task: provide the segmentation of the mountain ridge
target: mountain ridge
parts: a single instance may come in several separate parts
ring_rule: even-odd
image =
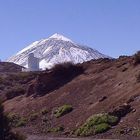
[[[35,57],[39,58],[40,60],[39,64],[41,69],[51,68],[53,66],[58,63],[69,62],[78,63],[82,63],[86,61],[88,61],[92,59],[105,58],[109,58],[109,57],[101,53],[96,50],[89,47],[83,45],[79,45],[75,43],[71,40],[64,36],[57,33],[55,33],[55,34],[46,39],[42,39],[34,42],[20,51],[15,55],[11,57],[6,61],[11,62],[13,62],[19,65],[26,67],[28,67],[27,64],[28,55],[31,53],[34,53]]]

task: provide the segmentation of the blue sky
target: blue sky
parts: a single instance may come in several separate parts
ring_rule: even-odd
[[[34,41],[44,38],[47,38],[56,32],[62,34],[67,37],[78,43],[87,45],[98,50],[103,53],[109,55],[113,57],[117,57],[120,55],[130,55],[134,53],[138,50],[140,50],[140,0],[0,0],[0,57],[3,61],[9,57],[25,47]]]

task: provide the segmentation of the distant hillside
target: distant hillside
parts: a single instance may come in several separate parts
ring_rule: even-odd
[[[0,62],[0,72],[20,72],[22,70],[22,66],[20,66],[16,64],[8,62]]]

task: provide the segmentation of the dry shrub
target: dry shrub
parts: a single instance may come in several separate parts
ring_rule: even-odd
[[[68,62],[64,62],[66,63],[56,64],[51,70],[53,74],[53,76],[63,76],[64,78],[68,77],[72,77],[83,72],[83,68],[80,66],[72,64],[74,63]]]
[[[55,65],[50,71],[49,73],[43,73],[38,76],[37,81],[35,85],[35,90],[36,94],[41,95],[43,95],[51,91],[55,90],[60,87],[62,86],[73,79],[74,77],[78,76],[78,75],[83,73],[84,71],[83,67],[79,65],[75,65],[69,62],[68,63],[64,63]]]
[[[139,84],[140,82],[140,74],[139,72],[137,76],[136,74],[136,80]]]
[[[140,51],[138,51],[134,56],[134,63],[135,65],[140,64]]]

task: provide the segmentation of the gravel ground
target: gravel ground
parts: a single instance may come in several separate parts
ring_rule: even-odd
[[[133,136],[123,137],[119,139],[101,139],[91,138],[93,137],[89,138],[67,138],[53,137],[41,136],[31,135],[29,136],[28,136],[27,140],[140,140],[140,138],[132,137]]]
[[[27,140],[97,140],[97,139],[89,138],[56,138],[58,137],[53,138],[44,136],[34,136],[32,135],[28,137]],[[99,140],[120,140],[118,139],[98,139]]]

